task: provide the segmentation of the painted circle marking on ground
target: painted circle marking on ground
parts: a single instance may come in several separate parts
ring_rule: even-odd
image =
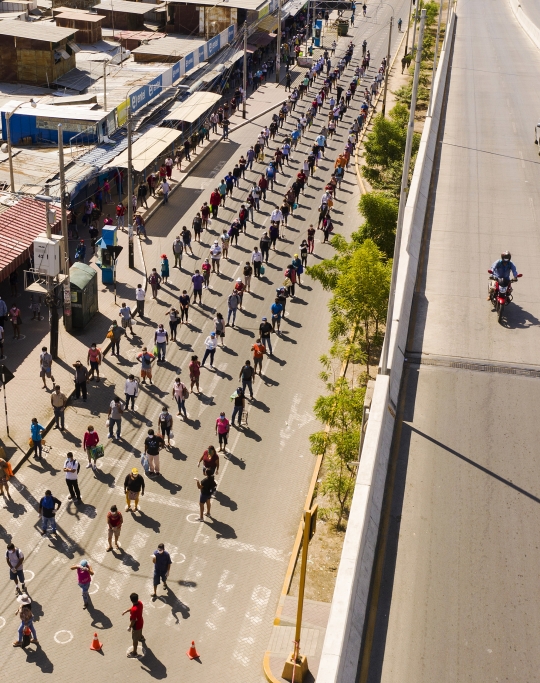
[[[57,632],[56,632],[54,636],[54,640],[59,644],[66,644],[72,641],[74,636],[73,636],[72,632],[71,632],[67,630],[61,630]],[[64,635],[62,634],[66,634],[67,638],[62,636]]]
[[[6,622],[5,618],[1,617],[0,618],[0,629],[4,627],[6,623]]]
[[[186,557],[183,553],[179,553],[178,556],[179,557],[183,559],[176,559],[172,560],[176,563],[180,564],[186,561]],[[176,558],[176,554],[175,557]]]
[[[138,651],[139,655],[139,657],[144,657],[146,654],[146,649],[141,643],[141,651]],[[133,646],[129,646],[126,652],[126,657],[129,653],[133,652]],[[141,653],[142,650],[142,655]]]
[[[199,523],[199,517],[197,513],[192,513],[187,515],[186,520],[191,523]]]
[[[25,579],[25,584],[33,580],[35,576],[34,572],[25,568],[22,570],[24,571]]]
[[[99,585],[95,583],[92,583],[92,590],[90,590],[87,592],[91,595],[92,595],[98,592],[99,588]]]
[[[174,447],[175,445],[175,441],[176,440],[172,439],[170,441],[170,446]]]

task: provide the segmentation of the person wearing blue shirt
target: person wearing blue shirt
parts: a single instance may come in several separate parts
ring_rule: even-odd
[[[511,279],[511,274],[513,274],[514,278],[517,278],[518,274],[516,267],[511,260],[511,255],[509,251],[501,253],[501,258],[493,263],[491,267],[492,272],[492,276],[494,280],[501,278]],[[489,302],[495,285],[492,282],[487,299]]]
[[[153,588],[154,588],[152,596],[157,598],[157,588],[162,580],[164,589],[168,590],[167,580],[172,562],[170,555],[165,549],[164,544],[160,543],[157,550],[153,554],[154,571],[153,584]]]
[[[291,135],[292,145],[295,149],[297,144],[300,137],[300,130],[297,128],[291,132]]]
[[[275,302],[271,307],[272,319],[272,328],[275,332],[276,326],[278,333],[280,329],[281,315],[283,310],[283,306],[276,297]]]
[[[33,443],[34,451],[34,457],[39,460],[42,456],[42,435],[45,429],[43,426],[38,423],[37,418],[32,418],[30,427],[31,437]]]

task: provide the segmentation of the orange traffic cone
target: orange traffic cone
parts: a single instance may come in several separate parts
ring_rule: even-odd
[[[198,659],[200,655],[198,653],[195,647],[195,644],[193,640],[189,649],[186,654],[191,659]]]
[[[99,640],[97,634],[98,633],[94,633],[94,637],[91,646],[90,644],[90,649],[93,650],[98,651],[102,649],[102,644]]]

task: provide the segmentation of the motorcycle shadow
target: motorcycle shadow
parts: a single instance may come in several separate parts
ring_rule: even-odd
[[[513,302],[508,306],[506,307],[501,325],[510,329],[526,329],[531,327],[540,325],[540,320],[534,316],[534,315],[517,304]]]

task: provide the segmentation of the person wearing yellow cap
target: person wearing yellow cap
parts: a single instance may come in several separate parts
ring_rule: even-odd
[[[134,509],[136,512],[139,508],[139,496],[144,495],[145,485],[144,478],[139,473],[137,468],[133,468],[130,473],[126,477],[124,483],[124,490],[126,497],[126,511],[131,511],[131,502],[134,501]]]

